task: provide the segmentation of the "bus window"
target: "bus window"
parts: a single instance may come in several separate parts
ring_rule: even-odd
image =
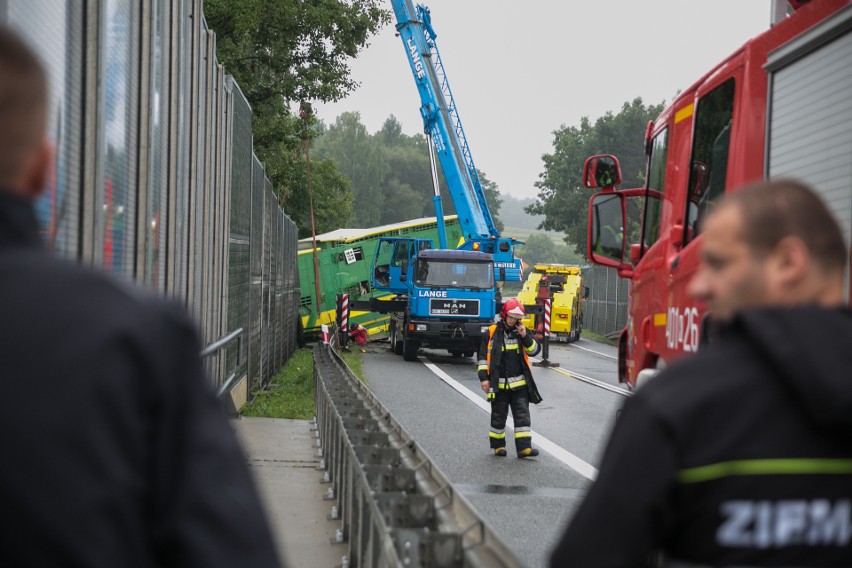
[[[696,113],[694,138],[689,180],[686,219],[686,243],[700,234],[703,220],[712,209],[714,203],[724,194],[727,170],[729,143],[734,101],[734,79],[731,78],[699,100]]]

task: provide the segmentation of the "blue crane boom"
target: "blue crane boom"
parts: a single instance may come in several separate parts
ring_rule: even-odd
[[[396,28],[403,42],[421,99],[420,111],[424,124],[424,130],[430,142],[430,154],[436,153],[441,164],[466,242],[458,248],[492,253],[495,264],[495,274],[498,280],[521,280],[520,262],[514,258],[513,249],[518,242],[510,238],[502,238],[494,225],[451,90],[438,49],[429,9],[422,4],[415,7],[412,0],[391,0],[397,22]],[[432,179],[435,185],[435,209],[440,222],[443,214],[436,179]],[[446,243],[439,223],[440,248],[446,248]]]

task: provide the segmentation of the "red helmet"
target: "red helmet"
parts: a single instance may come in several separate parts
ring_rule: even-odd
[[[512,316],[516,318],[521,319],[525,316],[525,312],[522,304],[516,298],[511,298],[504,303],[502,310],[502,318],[505,320],[507,316]]]

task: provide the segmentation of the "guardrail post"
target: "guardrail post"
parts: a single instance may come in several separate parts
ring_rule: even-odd
[[[454,493],[448,481],[361,382],[346,367],[335,351],[339,334],[333,332],[330,345],[314,347],[314,371],[318,426],[325,470],[320,482],[327,483],[325,493],[331,502],[329,519],[340,523],[330,541],[331,546],[341,544],[341,564],[359,568],[409,565],[440,568],[485,567],[519,568],[521,564],[507,547],[485,525],[462,495]],[[474,523],[481,527],[480,535],[470,535],[466,529]]]

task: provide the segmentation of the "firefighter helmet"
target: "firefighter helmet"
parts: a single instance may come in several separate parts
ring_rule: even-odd
[[[520,301],[514,298],[510,298],[503,306],[502,311],[502,318],[505,320],[507,316],[511,316],[516,318],[521,319],[525,316],[525,312],[523,306]]]

